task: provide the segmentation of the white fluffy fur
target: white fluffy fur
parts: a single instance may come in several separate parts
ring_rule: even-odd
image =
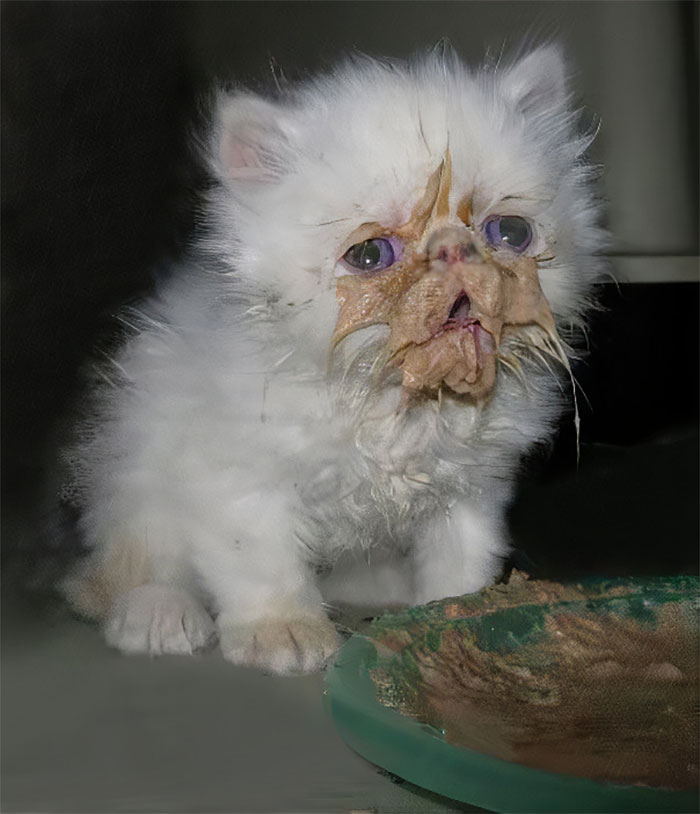
[[[219,181],[208,201],[208,231],[154,298],[121,316],[130,336],[119,354],[100,371],[103,380],[80,427],[80,440],[67,452],[81,509],[81,529],[90,551],[64,585],[68,597],[81,612],[104,620],[107,642],[125,651],[194,652],[211,641],[215,621],[224,655],[232,661],[280,672],[317,670],[337,648],[336,632],[323,611],[323,600],[417,603],[477,590],[497,577],[507,546],[504,518],[519,460],[528,449],[548,438],[561,406],[561,387],[552,365],[521,353],[522,378],[501,367],[493,396],[483,409],[446,397],[398,416],[399,381],[374,390],[369,373],[386,328],[365,329],[341,343],[329,364],[330,341],[337,315],[333,281],[344,240],[361,223],[403,224],[450,146],[455,201],[472,191],[476,222],[493,213],[528,216],[536,226],[532,253],[542,256],[540,279],[562,335],[581,322],[600,269],[591,254],[601,246],[588,170],[581,158],[590,139],[577,135],[568,105],[564,65],[557,48],[542,48],[507,68],[488,66],[472,73],[451,53],[432,54],[407,64],[354,59],[333,73],[267,100],[243,92],[219,94],[206,155]]]

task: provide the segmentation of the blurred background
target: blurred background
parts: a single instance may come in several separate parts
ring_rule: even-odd
[[[605,166],[600,190],[607,202],[606,224],[612,235],[611,268],[619,283],[603,286],[601,311],[593,320],[589,358],[574,371],[586,396],[580,395],[583,446],[577,470],[573,424],[565,422],[551,459],[534,462],[511,516],[515,541],[549,575],[697,570],[698,510],[698,3],[677,1],[561,2],[380,2],[364,2],[3,2],[1,7],[2,67],[2,432],[3,557],[39,558],[36,525],[45,473],[55,449],[55,424],[79,395],[79,371],[98,340],[113,331],[111,316],[119,304],[150,291],[155,265],[181,253],[195,225],[197,193],[205,181],[188,148],[189,133],[200,124],[198,101],[216,77],[264,91],[282,77],[292,81],[328,67],[351,48],[375,55],[405,56],[447,37],[468,62],[479,62],[486,53],[555,37],[571,57],[574,89],[586,122],[601,121],[591,158]],[[74,799],[64,810],[82,810]]]

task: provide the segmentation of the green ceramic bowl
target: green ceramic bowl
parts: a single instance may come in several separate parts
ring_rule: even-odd
[[[697,636],[698,580],[689,576],[670,579],[612,580],[565,586],[539,581],[492,588],[478,594],[447,600],[375,620],[366,635],[352,635],[327,673],[325,703],[340,735],[351,748],[375,764],[419,786],[448,797],[496,812],[698,812],[696,723],[689,718],[697,714]],[[519,729],[510,744],[513,716],[501,712],[516,709],[526,732],[544,732],[543,737],[524,737]],[[493,677],[492,687],[474,679],[479,671],[481,679]],[[527,677],[522,682],[502,680],[514,675]],[[634,775],[639,747],[639,779]],[[616,780],[600,779],[608,770]],[[615,736],[609,741],[605,724]],[[455,664],[467,677],[455,674]]]

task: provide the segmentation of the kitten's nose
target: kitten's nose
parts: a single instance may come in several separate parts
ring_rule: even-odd
[[[427,245],[427,253],[429,262],[438,261],[449,266],[458,263],[482,263],[481,255],[472,240],[470,232],[464,226],[446,226],[437,230],[429,239]]]

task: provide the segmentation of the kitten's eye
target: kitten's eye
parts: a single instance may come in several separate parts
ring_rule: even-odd
[[[375,238],[353,245],[343,256],[344,263],[349,266],[360,271],[371,271],[385,269],[392,265],[397,258],[395,248],[391,240],[384,238]]]
[[[533,234],[531,224],[525,219],[518,216],[502,216],[496,215],[491,217],[484,223],[483,230],[488,244],[495,248],[506,247],[518,253],[523,252],[531,242]]]

